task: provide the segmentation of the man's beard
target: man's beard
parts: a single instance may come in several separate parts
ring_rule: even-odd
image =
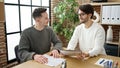
[[[79,21],[82,23],[86,23],[88,21],[85,20],[83,21]]]

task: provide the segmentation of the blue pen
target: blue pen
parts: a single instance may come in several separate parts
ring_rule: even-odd
[[[111,60],[110,62],[110,68],[112,68],[112,66],[113,62]]]
[[[107,68],[110,68],[109,61],[107,61]]]
[[[104,62],[104,68],[108,68],[107,63],[107,62],[108,61]]]
[[[102,64],[105,60],[104,59],[98,64]]]

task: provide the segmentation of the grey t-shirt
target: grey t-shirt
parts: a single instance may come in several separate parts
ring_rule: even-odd
[[[34,53],[35,54],[43,54],[49,52],[51,47],[51,43],[53,43],[54,49],[61,49],[62,47],[62,43],[61,42],[53,31],[49,26],[47,26],[42,30],[41,31],[37,30],[32,26],[33,27],[28,28],[22,32],[21,37],[19,44],[18,50],[19,48],[18,53],[18,55],[22,63],[23,62],[29,60],[31,60]]]

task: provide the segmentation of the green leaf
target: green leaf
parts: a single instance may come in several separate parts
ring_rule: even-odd
[[[56,33],[61,35],[65,37],[67,39],[65,40],[70,40],[71,37],[73,33],[74,29],[79,23],[79,21],[78,23],[79,19],[78,16],[76,12],[77,12],[76,9],[78,7],[78,3],[74,0],[62,0],[58,2],[58,3],[54,8],[54,12],[55,16],[57,19],[58,20],[55,19],[53,23],[53,28]]]

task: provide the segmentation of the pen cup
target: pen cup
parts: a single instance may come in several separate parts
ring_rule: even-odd
[[[67,68],[67,64],[66,61],[63,61],[61,67],[62,68]]]

